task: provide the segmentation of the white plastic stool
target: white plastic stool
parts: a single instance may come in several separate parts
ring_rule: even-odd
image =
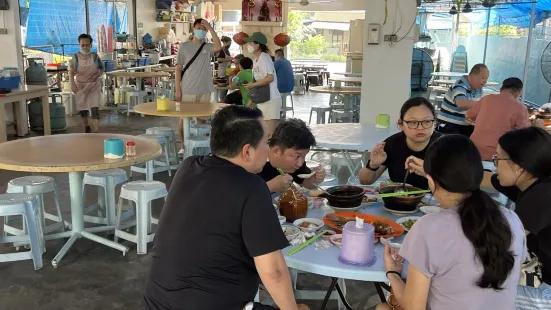
[[[38,199],[39,215],[40,222],[42,223],[44,235],[57,231],[61,232],[64,231],[65,225],[60,208],[58,191],[55,181],[52,177],[44,176],[27,176],[14,179],[8,182],[7,193],[23,193],[31,195],[37,195]],[[4,236],[11,235],[22,235],[26,233],[26,229],[25,222],[23,222],[23,230],[10,226],[10,221],[8,216],[5,216],[4,225]],[[57,215],[50,214],[45,211],[43,194],[53,192]],[[46,219],[56,222],[55,224],[46,226]]]
[[[208,137],[192,137],[194,136],[187,138],[184,142],[184,152],[183,159],[187,159],[185,158],[192,156],[195,149],[200,148],[201,148],[205,149],[205,153],[207,153],[203,155],[207,155],[210,151],[210,138]]]
[[[169,176],[172,176],[170,165],[170,161],[169,157],[167,139],[162,135],[152,135],[144,134],[139,136],[156,141],[161,145],[162,151],[165,161],[153,160],[146,162],[145,165],[135,165],[130,167],[130,178],[133,172],[144,173],[146,176],[146,180],[153,180],[153,173],[168,171]]]
[[[117,219],[114,242],[118,242],[118,237],[137,244],[137,254],[147,254],[147,243],[152,242],[155,235],[152,231],[152,224],[158,224],[158,219],[153,218],[151,212],[151,201],[162,198],[166,199],[168,192],[164,183],[156,181],[135,181],[127,183],[122,186],[118,204]],[[121,222],[122,202],[123,199],[133,201],[136,206],[136,220],[124,227],[129,227],[136,226],[136,236],[122,230]]]
[[[32,259],[35,270],[41,269],[43,265],[42,255],[45,251],[43,232],[41,222],[41,209],[38,196],[21,193],[15,194],[4,194],[0,195],[0,216],[8,217],[9,216],[21,216],[23,217],[27,233],[24,235],[16,236],[0,237],[0,243],[30,242],[30,251],[14,253],[0,254],[0,262],[16,261]]]
[[[178,167],[179,161],[178,153],[179,149],[177,145],[176,136],[175,132],[169,127],[153,127],[146,129],[146,134],[151,135],[160,135],[164,136],[167,140],[168,145],[167,145],[169,157],[173,158],[175,165],[170,169],[175,169]]]
[[[294,118],[294,106],[293,97],[291,92],[287,93],[281,93],[282,101],[282,108],[281,110],[284,117],[286,117],[286,112],[288,111],[292,111],[292,115]],[[290,97],[291,99],[291,105],[289,108],[287,105],[287,97]]]
[[[190,135],[193,136],[202,136],[206,137],[206,136],[210,135],[211,129],[211,125],[209,124],[192,124],[190,127]]]
[[[98,202],[86,208],[87,212],[93,211],[97,209],[98,216],[84,215],[84,221],[90,223],[106,225],[116,225],[116,212],[115,189],[117,185],[129,181],[126,172],[122,169],[115,168],[117,169],[110,169],[86,172],[83,181],[83,196],[82,201],[86,202],[85,185],[98,186]]]

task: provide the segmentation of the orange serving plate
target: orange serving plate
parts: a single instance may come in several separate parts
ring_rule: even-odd
[[[399,236],[404,233],[404,228],[397,223],[391,220],[381,217],[368,214],[357,213],[353,212],[338,212],[333,214],[331,214],[339,217],[355,219],[356,216],[365,220],[363,222],[372,223],[378,220],[379,221],[389,224],[393,228],[394,232],[390,234],[382,235],[376,234],[375,237],[378,238],[382,237],[386,238]],[[326,225],[340,232],[342,229],[337,226],[333,221],[329,219],[325,216],[323,220]]]

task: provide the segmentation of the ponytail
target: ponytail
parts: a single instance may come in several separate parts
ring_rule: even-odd
[[[514,265],[514,256],[510,249],[513,237],[512,232],[507,220],[494,201],[485,193],[479,189],[475,189],[472,193],[463,203],[458,210],[463,231],[468,240],[472,243],[477,257],[482,265],[484,270],[482,275],[476,283],[481,288],[491,288],[498,291],[503,289],[502,286],[506,280]]]

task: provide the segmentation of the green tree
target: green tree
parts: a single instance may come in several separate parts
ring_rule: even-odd
[[[317,56],[325,53],[327,47],[327,43],[322,35],[318,35],[312,36],[304,24],[304,20],[310,17],[309,14],[302,12],[290,12],[288,20],[288,32],[291,39],[290,47],[292,58],[308,57],[313,56]]]
[[[489,28],[488,35],[491,36],[509,36],[518,37],[523,35],[523,31],[519,31],[519,28],[515,26],[507,25],[500,25],[498,26],[492,26]],[[480,35],[485,35],[486,33],[486,28],[483,28],[478,31],[479,36]]]

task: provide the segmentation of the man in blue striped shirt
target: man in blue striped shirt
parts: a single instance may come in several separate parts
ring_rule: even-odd
[[[455,83],[447,92],[444,97],[440,112],[437,118],[436,130],[445,134],[461,134],[469,137],[475,128],[465,120],[465,114],[482,96],[482,89],[488,80],[489,76],[489,71],[486,65],[481,64],[474,65],[469,74],[464,76]]]

